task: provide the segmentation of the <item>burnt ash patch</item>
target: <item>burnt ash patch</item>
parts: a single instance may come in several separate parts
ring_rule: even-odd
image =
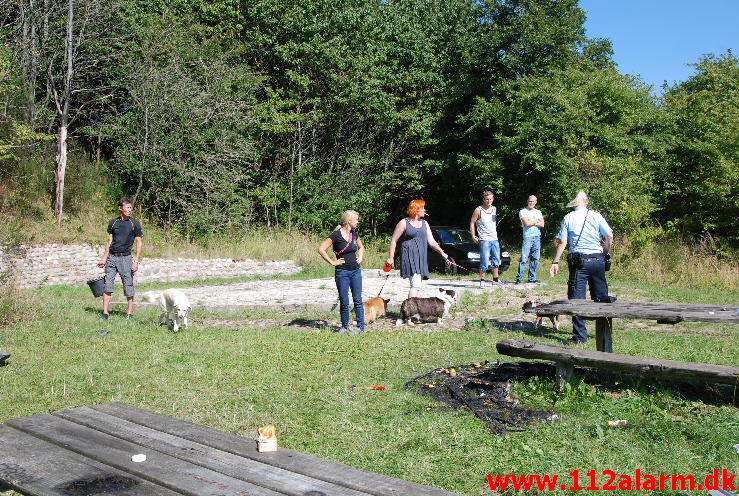
[[[436,400],[453,408],[468,410],[484,422],[494,435],[501,435],[507,432],[518,432],[558,418],[553,412],[544,410],[533,410],[522,407],[511,392],[513,383],[525,383],[535,377],[547,378],[555,382],[556,366],[551,362],[519,362],[493,363],[486,362],[435,369],[405,383],[404,388]],[[574,367],[574,377],[606,394],[619,396],[626,391],[636,391],[640,394],[655,395],[667,393],[678,399],[718,406],[730,405],[738,407],[735,387],[729,385],[663,381],[602,370]]]
[[[431,398],[455,408],[468,410],[482,420],[495,435],[525,430],[535,424],[552,420],[553,412],[541,410],[532,410],[522,407],[511,392],[513,382],[526,382],[534,377],[555,378],[555,368],[551,363],[533,362],[491,363],[487,361],[482,363],[435,369],[405,383],[405,388]]]

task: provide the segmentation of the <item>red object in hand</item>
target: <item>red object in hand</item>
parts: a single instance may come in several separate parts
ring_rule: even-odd
[[[387,263],[387,261],[386,261],[383,266],[383,270],[384,272],[388,272],[392,269],[392,265]]]

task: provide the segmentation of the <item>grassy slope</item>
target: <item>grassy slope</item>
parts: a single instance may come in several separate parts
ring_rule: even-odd
[[[270,422],[276,425],[283,446],[385,474],[477,496],[485,487],[485,474],[530,473],[546,474],[609,469],[622,473],[634,472],[704,474],[717,467],[739,472],[739,457],[731,448],[739,431],[739,412],[729,404],[710,405],[682,398],[674,390],[648,382],[616,392],[605,392],[575,381],[563,396],[556,395],[553,382],[541,381],[517,388],[517,394],[532,405],[554,409],[562,420],[524,432],[494,438],[470,413],[452,411],[402,388],[407,380],[435,368],[501,358],[495,352],[495,342],[505,338],[528,338],[525,334],[486,324],[429,333],[411,330],[380,331],[353,338],[325,332],[302,332],[290,327],[256,328],[238,322],[252,316],[195,313],[194,320],[231,319],[228,326],[205,327],[198,325],[176,335],[154,325],[156,311],[139,312],[131,323],[115,314],[107,324],[97,320],[99,302],[85,288],[53,287],[26,293],[35,309],[31,320],[0,330],[0,347],[14,354],[9,365],[0,369],[0,420],[59,409],[117,400],[238,434]],[[649,329],[617,324],[614,342],[618,352],[731,365],[739,364],[739,326],[687,324]],[[643,287],[614,280],[611,292],[643,299],[721,303],[737,302],[739,293],[727,291],[703,292]],[[633,428],[608,430],[604,422],[611,419],[627,419]],[[457,307],[459,312],[471,311],[485,302],[469,298]],[[351,385],[383,384],[386,391],[350,390]],[[554,284],[552,293],[563,289]],[[566,321],[561,337],[567,336]]]

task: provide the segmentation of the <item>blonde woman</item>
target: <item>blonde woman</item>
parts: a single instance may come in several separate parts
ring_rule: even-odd
[[[340,304],[341,327],[337,333],[341,334],[348,333],[354,335],[363,332],[365,327],[362,297],[362,277],[360,265],[364,255],[364,247],[356,232],[359,221],[359,214],[353,210],[347,210],[342,213],[341,221],[330,235],[319,245],[318,252],[326,262],[335,267],[335,280],[339,296]],[[349,292],[350,288],[357,322],[357,328],[349,332],[350,313],[349,308]],[[331,246],[336,259],[331,258],[326,251]]]

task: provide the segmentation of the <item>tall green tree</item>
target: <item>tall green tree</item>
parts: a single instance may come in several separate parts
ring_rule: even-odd
[[[110,89],[101,75],[101,70],[110,54],[109,47],[117,33],[110,17],[111,10],[99,0],[51,0],[44,2],[33,0],[12,1],[0,0],[0,6],[8,15],[4,31],[9,38],[22,69],[23,85],[26,95],[26,124],[32,127],[44,127],[56,134],[56,150],[54,162],[54,212],[57,224],[61,224],[64,210],[65,181],[67,169],[70,132],[91,117],[85,109],[103,96]]]
[[[140,17],[134,38],[119,61],[123,68],[117,82],[116,112],[106,119],[103,131],[108,137],[113,152],[111,168],[123,183],[123,188],[149,212],[168,227],[182,226],[196,237],[247,223],[252,212],[247,191],[255,179],[255,94],[260,82],[248,66],[224,49],[218,38],[201,38],[197,24],[181,14],[165,13],[161,15]]]
[[[706,55],[695,65],[696,73],[687,80],[672,87],[663,95],[663,106],[673,121],[674,140],[670,149],[669,158],[660,169],[659,182],[661,189],[659,217],[683,233],[716,235],[723,238],[735,249],[739,249],[739,237],[737,229],[739,222],[739,59],[729,52],[718,56]]]
[[[497,151],[501,145],[497,140],[506,133],[501,127],[511,123],[501,122],[501,117],[483,109],[495,107],[501,110],[512,103],[511,93],[534,78],[539,77],[543,80],[577,63],[589,41],[584,36],[584,13],[574,0],[490,0],[470,3],[470,12],[475,24],[469,29],[470,35],[457,37],[455,49],[449,60],[449,88],[442,101],[445,116],[438,132],[442,138],[438,151],[448,164],[434,179],[433,199],[451,211],[460,201],[470,209],[484,188],[496,190],[499,206],[514,200],[506,186],[519,183],[520,174],[510,175],[515,166],[516,157],[506,158]]]
[[[424,188],[423,172],[440,166],[440,162],[428,156],[427,147],[435,141],[434,128],[440,114],[437,102],[445,87],[440,71],[446,52],[442,39],[450,30],[448,13],[463,3],[415,2],[400,1],[376,2],[345,1],[329,5],[318,0],[299,3],[265,0],[245,7],[245,25],[253,26],[244,37],[267,78],[265,85],[270,118],[263,119],[266,139],[272,147],[273,160],[266,156],[266,163],[282,164],[271,177],[282,184],[286,202],[283,209],[289,226],[297,218],[302,225],[324,225],[346,207],[357,208],[370,223],[383,222],[388,216],[386,205],[400,196],[404,198]]]
[[[498,182],[510,197],[523,201],[528,194],[538,193],[543,205],[558,205],[557,216],[563,212],[563,205],[580,188],[586,189],[599,207],[608,213],[609,219],[619,231],[628,231],[647,224],[653,207],[652,189],[652,173],[656,163],[663,159],[665,145],[661,140],[659,111],[649,97],[648,90],[632,79],[618,74],[614,69],[604,70],[589,68],[585,66],[553,71],[552,76],[529,76],[510,82],[505,100],[480,100],[471,116],[474,124],[484,126],[493,120],[496,124],[490,138],[497,146],[476,156],[469,156],[466,163],[472,173],[482,182]]]

